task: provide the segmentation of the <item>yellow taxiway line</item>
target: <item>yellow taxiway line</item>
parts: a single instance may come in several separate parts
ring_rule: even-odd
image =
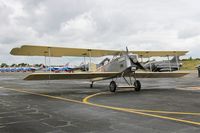
[[[128,110],[140,111],[138,112],[152,113],[167,114],[183,115],[200,115],[200,113],[192,112],[182,112],[168,111],[153,110],[142,109],[128,108],[122,108]],[[90,100],[88,99],[90,99],[96,96],[106,94],[112,94],[108,92],[101,92],[99,93],[93,94],[88,96],[83,99],[83,102],[86,103],[92,103],[88,101]]]
[[[33,92],[20,89],[5,88],[2,89],[10,90],[23,93],[35,95],[45,97],[59,100],[71,102],[82,104],[83,104],[83,102],[76,100],[66,98],[54,96],[40,93],[37,93]]]
[[[53,96],[45,94],[37,93],[25,90],[20,89],[6,88],[0,88],[3,89],[19,92],[29,94],[45,97],[49,98],[54,99],[70,102],[82,104],[94,106],[108,109],[119,111],[126,112],[130,113],[137,114],[145,116],[153,117],[162,119],[174,121],[178,122],[182,122],[182,123],[195,125],[200,126],[200,122],[197,122],[188,120],[180,119],[172,117],[165,116],[153,114],[147,113],[133,109],[129,109],[125,108],[116,107],[104,105],[92,103],[88,101],[89,99],[93,97],[101,94],[105,94],[105,92],[98,93],[88,96],[81,101],[65,98],[61,97]]]

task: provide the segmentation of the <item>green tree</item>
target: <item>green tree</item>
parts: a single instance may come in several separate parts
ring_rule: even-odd
[[[14,67],[18,64],[13,64],[9,67]]]
[[[5,63],[3,63],[2,62],[1,67],[7,67],[9,66]]]

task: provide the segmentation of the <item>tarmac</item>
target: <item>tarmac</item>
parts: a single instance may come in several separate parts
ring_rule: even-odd
[[[131,89],[119,89],[114,93],[108,92],[108,85],[110,81],[103,81],[95,83],[93,88],[89,88],[89,82],[84,80],[70,80],[48,81],[24,81],[23,78],[30,73],[0,73],[0,133],[200,133],[200,78],[197,77],[197,72],[192,70],[192,73],[182,78],[164,79],[140,79],[142,85],[142,89],[140,92],[136,92]]]

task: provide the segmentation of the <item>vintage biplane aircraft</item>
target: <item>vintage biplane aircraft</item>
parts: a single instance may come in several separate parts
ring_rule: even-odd
[[[183,72],[179,71],[175,72],[152,72],[146,71],[144,67],[140,63],[138,60],[138,57],[147,58],[154,56],[181,56],[185,55],[188,51],[128,51],[128,48],[124,51],[118,50],[109,50],[93,49],[71,48],[56,47],[46,46],[42,46],[24,45],[19,48],[13,48],[9,54],[15,55],[26,56],[40,56],[59,57],[66,56],[85,57],[89,57],[89,71],[69,73],[53,73],[49,72],[45,73],[35,73],[31,74],[24,79],[27,80],[52,80],[75,79],[89,79],[91,82],[90,87],[93,87],[93,83],[97,81],[112,79],[109,86],[109,90],[114,93],[118,87],[122,87],[119,82],[123,79],[128,86],[125,87],[130,87],[135,88],[135,91],[141,91],[141,82],[136,78],[174,78],[183,76],[189,73],[187,72]],[[91,57],[101,57],[104,56],[113,56],[112,60],[106,59],[95,69],[91,62]],[[136,71],[140,69],[143,71]]]

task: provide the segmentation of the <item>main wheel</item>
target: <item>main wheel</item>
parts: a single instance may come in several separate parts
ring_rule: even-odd
[[[117,87],[116,82],[115,81],[111,81],[109,86],[110,92],[115,92]]]
[[[134,82],[135,90],[136,91],[140,91],[141,89],[141,84],[139,80],[137,80]]]

